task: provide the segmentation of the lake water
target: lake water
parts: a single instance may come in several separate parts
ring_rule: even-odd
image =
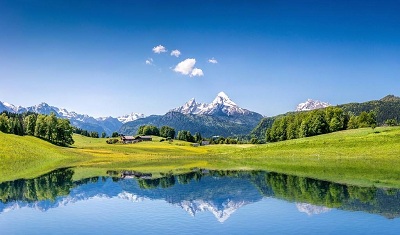
[[[109,172],[110,177],[96,177],[73,182],[73,169],[61,169],[31,180],[21,180],[0,183],[0,234],[400,234],[400,190],[394,189],[363,188],[300,177],[260,171],[219,171],[197,170],[187,174],[177,175],[167,175],[158,179],[152,179],[147,175],[136,174],[139,178],[128,176],[122,179],[119,172]]]

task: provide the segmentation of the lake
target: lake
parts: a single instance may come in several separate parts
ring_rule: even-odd
[[[108,172],[109,177],[96,177],[73,181],[74,169],[60,169],[34,179],[0,183],[0,234],[166,234],[400,234],[400,189],[383,189],[371,187],[359,187],[264,171],[215,171],[200,169],[195,169],[190,173],[178,175],[166,174],[154,180],[150,175],[137,172]]]

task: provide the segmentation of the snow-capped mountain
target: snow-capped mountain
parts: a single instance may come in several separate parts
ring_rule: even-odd
[[[119,133],[127,135],[134,135],[142,125],[169,126],[178,131],[181,130],[187,130],[193,133],[199,132],[203,136],[225,136],[246,135],[256,126],[263,117],[261,114],[241,108],[227,96],[224,92],[220,92],[210,104],[196,102],[194,98],[191,99],[182,106],[171,110],[164,115],[153,115],[130,122],[126,123],[120,128]]]
[[[208,105],[204,103],[197,103],[195,100],[195,98],[192,98],[182,106],[171,110],[171,111],[175,112],[179,112],[183,114],[198,114],[202,113],[206,109]]]
[[[0,112],[5,111],[16,113],[32,112],[42,114],[48,115],[53,112],[57,117],[65,118],[70,120],[71,124],[79,128],[84,129],[90,131],[96,131],[100,133],[105,132],[109,135],[113,132],[118,130],[124,123],[135,120],[139,118],[144,118],[145,114],[133,113],[116,118],[112,117],[105,117],[95,118],[90,116],[86,114],[79,114],[73,111],[69,111],[66,109],[48,105],[48,104],[43,102],[37,105],[26,107],[17,106],[4,102],[0,102]]]
[[[241,108],[227,96],[224,92],[220,92],[216,97],[210,104],[202,103],[197,103],[194,98],[191,99],[182,106],[171,110],[171,111],[175,112],[179,112],[185,114],[213,115],[224,115],[229,116],[242,115],[246,115],[254,113],[246,109]]]
[[[298,104],[296,110],[297,111],[306,111],[323,108],[330,106],[331,106],[331,104],[317,100],[308,99],[306,102]]]
[[[191,216],[195,216],[197,213],[207,211],[211,212],[220,223],[222,223],[226,221],[237,209],[251,203],[252,202],[242,201],[232,201],[228,199],[222,203],[222,207],[219,206],[221,205],[217,205],[212,201],[197,200],[189,201],[183,201],[177,204],[181,207],[181,208],[188,212]]]
[[[145,118],[146,116],[144,114],[136,113],[132,113],[130,114],[126,114],[128,115],[121,116],[117,118],[120,122],[124,124],[125,123],[136,120],[141,118]]]
[[[333,209],[321,206],[318,206],[307,203],[296,203],[296,206],[299,212],[301,212],[305,213],[310,216],[312,215],[316,215],[328,212],[332,210]]]

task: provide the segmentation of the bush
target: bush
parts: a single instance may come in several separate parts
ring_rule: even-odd
[[[118,142],[120,140],[116,139],[107,139],[106,142],[108,144],[114,144]]]

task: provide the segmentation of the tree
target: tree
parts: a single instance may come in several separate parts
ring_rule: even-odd
[[[9,123],[8,116],[4,113],[3,112],[0,116],[0,131],[4,133],[8,133],[9,131]]]
[[[45,137],[46,131],[45,115],[43,115],[39,114],[37,117],[35,128],[34,136],[38,137],[43,138]]]
[[[168,138],[168,137],[172,139],[175,138],[175,129],[171,127],[167,126],[162,126],[160,130],[160,135],[161,137]]]
[[[377,125],[377,120],[376,113],[374,111],[370,111],[368,114],[368,125],[373,129],[375,129]]]
[[[91,132],[90,135],[90,137],[95,138],[99,138],[99,136],[98,132]]]
[[[27,116],[24,119],[25,133],[28,135],[32,135],[32,137],[35,133],[36,117],[36,115],[32,114]]]
[[[202,141],[202,137],[200,133],[198,132],[196,132],[194,136],[194,142],[200,143]]]
[[[51,114],[46,116],[44,120],[45,124],[46,124],[45,133],[45,139],[49,140],[50,141],[54,141],[55,137],[56,128],[57,122],[57,118],[53,112]]]
[[[395,119],[387,119],[385,122],[386,125],[391,126],[397,126],[398,124],[397,120]]]
[[[365,111],[363,111],[363,113],[362,111],[358,117],[358,125],[360,128],[364,127],[368,127],[369,125],[369,114]]]
[[[352,116],[351,116],[348,123],[348,127],[346,128],[351,129],[355,129],[359,128],[359,126],[358,117],[354,115]]]
[[[178,132],[177,139],[180,140],[186,141],[189,142],[194,142],[194,138],[191,134],[190,131],[184,130],[182,130]]]
[[[137,135],[143,135],[145,126],[144,124],[143,126],[141,126],[138,128]]]
[[[113,132],[112,135],[113,139],[114,137],[118,137],[119,135],[119,133],[117,132]]]
[[[160,134],[159,129],[155,126],[152,125],[148,125],[144,127],[143,130],[143,135],[154,135],[159,136]]]
[[[310,133],[313,137],[313,135],[317,135],[324,134],[329,132],[329,127],[326,121],[325,116],[322,110],[317,110],[313,112],[311,112],[311,121],[310,125],[311,133]]]
[[[101,138],[105,138],[106,137],[106,133],[104,132],[102,132],[101,137]]]

